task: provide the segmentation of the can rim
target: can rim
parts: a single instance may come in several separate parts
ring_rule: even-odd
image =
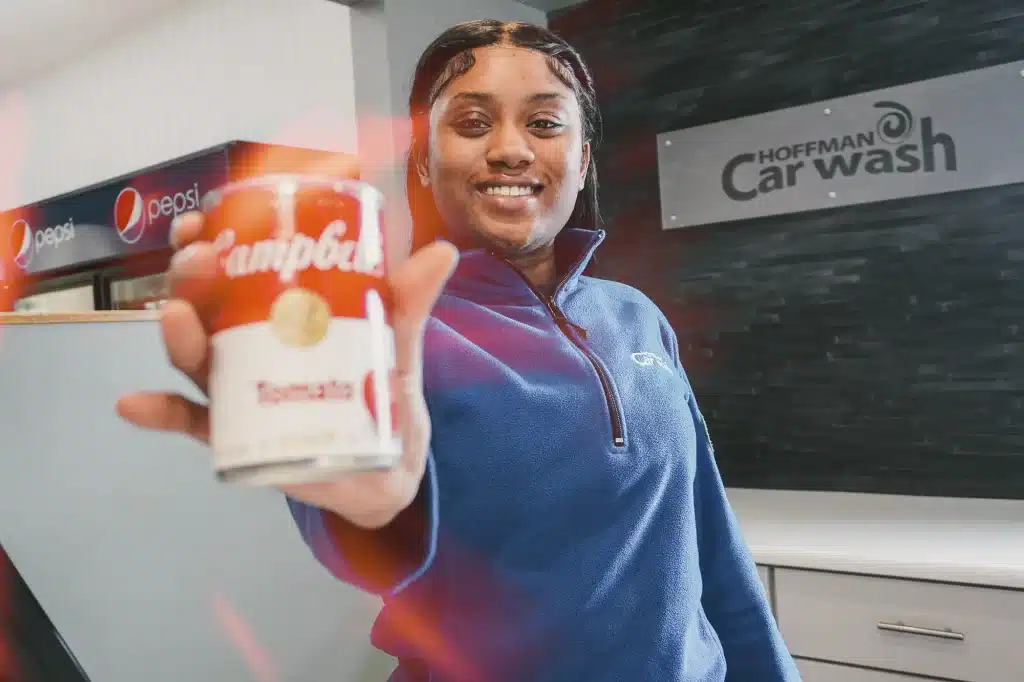
[[[279,185],[286,182],[302,186],[328,186],[338,193],[353,194],[358,195],[368,192],[373,195],[380,205],[383,201],[383,194],[375,187],[364,181],[351,178],[333,178],[321,175],[297,173],[273,173],[228,182],[206,192],[200,201],[200,210],[205,211],[213,204],[217,203],[227,196],[243,190]]]

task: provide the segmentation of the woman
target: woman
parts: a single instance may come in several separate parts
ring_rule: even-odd
[[[554,682],[792,682],[799,678],[777,630],[755,569],[725,497],[706,429],[680,362],[675,337],[663,314],[637,290],[583,275],[604,235],[597,228],[597,179],[592,155],[599,125],[592,79],[576,51],[543,27],[485,21],[454,26],[428,47],[417,68],[410,100],[414,131],[407,178],[418,249],[393,276],[405,458],[395,471],[348,476],[332,483],[284,487],[294,519],[316,557],[340,579],[382,596],[385,606],[374,628],[373,643],[399,659],[395,682],[549,681]],[[195,242],[202,220],[192,215],[174,228],[178,251],[171,272],[177,299],[166,306],[161,325],[171,363],[205,387],[208,339],[193,302],[201,298],[215,263],[210,245]],[[207,438],[207,410],[178,396],[140,393],[122,399],[120,414],[139,426]]]

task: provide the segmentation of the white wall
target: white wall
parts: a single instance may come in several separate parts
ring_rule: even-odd
[[[28,203],[235,138],[274,142],[349,152],[356,151],[355,109],[349,8],[322,0],[192,0],[70,64],[22,84],[18,93],[25,105],[29,139],[18,184],[0,197],[2,207]]]
[[[120,393],[141,388],[195,391],[167,365],[156,322],[110,322],[102,323],[6,325],[3,330],[0,363],[0,535],[6,552],[93,682],[383,682],[386,676],[366,677],[367,667],[389,668],[369,645],[369,628],[378,601],[338,582],[310,556],[279,492],[217,484],[207,451],[192,441],[131,428],[115,415],[114,404]]]
[[[528,22],[547,26],[547,18],[544,12],[510,0],[433,0],[426,2],[419,0],[387,0],[390,39],[388,43],[392,78],[392,90],[395,100],[404,112],[415,65],[424,48],[446,29],[458,23],[471,20],[488,19]]]

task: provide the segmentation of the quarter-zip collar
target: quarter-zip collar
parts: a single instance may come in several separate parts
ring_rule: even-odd
[[[484,249],[469,249],[461,252],[459,262],[445,289],[445,293],[478,302],[482,304],[538,304],[537,295],[514,267],[500,256]],[[580,277],[593,258],[594,253],[605,237],[605,231],[568,228],[561,232],[555,242],[557,268],[554,298],[555,303],[575,287]]]

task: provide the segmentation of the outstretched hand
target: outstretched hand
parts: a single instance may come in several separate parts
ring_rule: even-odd
[[[417,251],[389,277],[394,302],[393,319],[395,339],[397,385],[395,395],[399,429],[404,446],[400,465],[390,470],[347,474],[334,481],[281,486],[281,490],[293,498],[333,512],[362,527],[382,527],[413,501],[424,472],[431,425],[422,390],[423,339],[426,322],[458,259],[456,248],[440,241]],[[199,240],[203,225],[203,214],[191,213],[180,217],[172,230],[172,243],[176,250],[168,273],[171,298],[161,310],[160,329],[170,363],[206,394],[210,360],[210,335],[208,322],[199,311],[208,310],[217,267],[217,256],[213,244]],[[209,407],[176,393],[138,391],[119,398],[117,411],[127,421],[141,428],[175,432],[209,443]]]

